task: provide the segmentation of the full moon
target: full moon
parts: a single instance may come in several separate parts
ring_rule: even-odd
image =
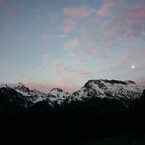
[[[136,67],[133,65],[130,67],[133,69]]]

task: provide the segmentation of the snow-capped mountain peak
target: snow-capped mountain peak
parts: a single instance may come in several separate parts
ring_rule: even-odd
[[[87,98],[96,97],[103,98],[114,99],[118,99],[118,100],[123,98],[124,99],[130,99],[132,100],[140,97],[142,93],[145,88],[145,87],[143,87],[139,86],[132,81],[128,80],[127,81],[113,80],[89,80],[81,89],[73,93],[74,98],[79,99],[77,100],[82,100],[83,98]]]
[[[16,84],[20,87],[25,87],[25,85],[23,83],[19,82]]]
[[[4,88],[8,89],[9,88],[15,90],[17,93],[22,95],[23,97],[24,100],[25,98],[26,105],[24,105],[28,107],[29,105],[28,106],[27,102],[31,102],[31,105],[37,103],[37,102],[45,100],[47,97],[47,95],[34,89],[35,90],[31,90],[22,83],[20,82],[14,84],[10,83],[4,84],[5,83],[1,84],[0,83],[0,88]],[[20,95],[16,95],[19,97],[20,97]]]
[[[55,88],[51,90],[48,95],[50,101],[53,102],[57,102],[57,104],[61,104],[62,103],[72,95],[70,94],[69,93],[64,91],[60,88]]]
[[[60,88],[53,88],[49,93],[49,95],[60,98],[62,98],[66,96],[67,96],[71,95],[69,93],[64,91]]]
[[[20,87],[18,88],[24,87],[26,86],[22,83],[20,82],[16,83],[0,83],[0,88],[5,87],[13,88]]]

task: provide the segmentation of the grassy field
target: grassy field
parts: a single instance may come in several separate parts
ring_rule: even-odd
[[[94,141],[88,142],[80,145],[145,145],[145,135],[141,136],[135,136],[131,135],[133,136],[129,135],[131,136],[122,136],[110,138],[99,139]]]

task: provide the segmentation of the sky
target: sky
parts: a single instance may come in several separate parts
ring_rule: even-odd
[[[108,79],[131,80],[135,81],[138,85],[145,85],[145,0],[0,0],[0,83],[14,83],[21,82],[31,88],[35,88],[46,93],[55,87],[64,89],[66,91],[73,92],[82,87],[88,80],[95,79]]]

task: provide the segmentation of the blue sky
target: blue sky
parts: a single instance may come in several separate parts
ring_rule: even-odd
[[[60,87],[71,92],[78,89],[83,86],[86,81],[90,79],[115,79],[126,80],[131,79],[141,85],[145,85],[145,14],[145,0],[70,0],[72,1],[64,0],[0,0],[0,83],[13,83],[20,82],[24,83],[31,88],[35,88],[45,92],[47,92],[54,87]],[[134,70],[130,67],[134,65]]]

